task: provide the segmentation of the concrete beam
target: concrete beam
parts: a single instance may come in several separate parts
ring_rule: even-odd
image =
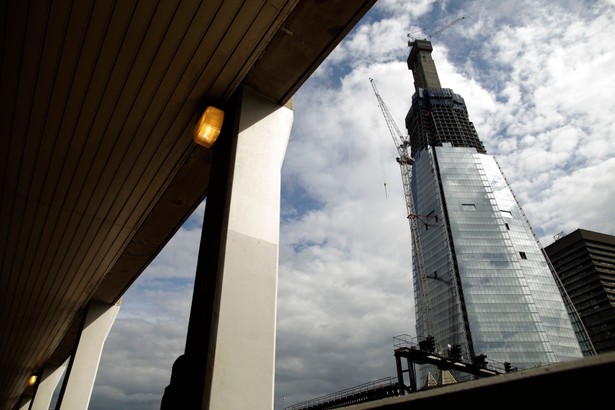
[[[612,400],[612,382],[615,371],[615,351],[577,360],[535,368],[521,370],[492,377],[448,385],[393,398],[390,398],[344,407],[349,410],[370,410],[380,409],[393,410],[404,409],[423,410],[474,407],[482,406],[520,408],[527,407],[540,402],[541,397],[549,408],[567,408],[579,399],[590,408]]]

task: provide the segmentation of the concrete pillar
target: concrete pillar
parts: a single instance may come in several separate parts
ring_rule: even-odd
[[[246,91],[243,98],[228,218],[228,225],[223,266],[224,274],[220,300],[216,349],[211,388],[210,409],[273,409],[277,284],[280,210],[281,169],[293,121],[293,114],[290,109],[282,107],[271,111],[272,104]]]
[[[56,365],[45,365],[41,375],[39,383],[36,389],[36,392],[32,402],[32,405],[29,410],[49,410],[53,394],[66,368],[66,364],[58,366]]]
[[[75,350],[69,362],[56,409],[67,410],[86,410],[88,407],[100,360],[104,344],[119,311],[120,303],[113,305],[93,301],[89,305]]]
[[[225,128],[220,137],[229,140],[216,142],[202,237],[184,359],[177,367],[186,366],[185,385],[178,394],[181,406],[171,408],[224,410],[243,409],[273,409],[273,399],[280,206],[281,170],[293,121],[292,106],[280,106],[247,89],[242,89],[236,97],[233,113],[225,119]]]

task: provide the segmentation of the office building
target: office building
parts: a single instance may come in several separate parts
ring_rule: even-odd
[[[597,354],[615,350],[615,236],[583,229],[578,229],[573,232],[559,238],[544,249],[556,271],[559,278],[581,318]]]
[[[546,258],[527,220],[495,158],[487,153],[469,117],[463,98],[449,89],[441,87],[435,64],[431,56],[432,46],[428,40],[415,40],[412,45],[407,65],[414,75],[415,91],[406,120],[412,158],[412,197],[415,214],[409,216],[416,224],[418,234],[413,236],[413,245],[422,257],[418,261],[416,251],[413,266],[414,289],[417,317],[416,329],[419,339],[433,335],[438,350],[444,354],[451,348],[461,352],[461,359],[467,362],[485,358],[487,365],[502,371],[505,362],[515,368],[524,369],[581,358],[582,352],[564,302]],[[462,373],[454,375],[460,380],[472,377]],[[429,369],[424,368],[422,376],[426,376]]]

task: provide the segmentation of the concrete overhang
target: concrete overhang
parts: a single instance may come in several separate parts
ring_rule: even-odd
[[[284,105],[373,4],[376,0],[234,0],[184,1],[7,0],[0,7],[1,78],[0,83],[2,148],[0,152],[0,267],[0,408],[12,408],[26,388],[27,377],[47,363],[62,364],[71,352],[85,307],[92,300],[115,304],[207,195],[212,152],[192,143],[192,128],[207,105],[224,106],[239,87],[245,86],[278,103]]]
[[[491,377],[448,385],[395,397],[342,407],[348,410],[367,410],[384,409],[389,410],[410,409],[414,410],[484,406],[514,408],[541,406],[552,408],[569,408],[571,403],[578,404],[582,403],[590,407],[598,407],[611,399],[610,391],[615,363],[615,351],[573,361],[518,371]]]

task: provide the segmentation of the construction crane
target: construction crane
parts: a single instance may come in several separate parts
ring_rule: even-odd
[[[464,17],[463,16],[456,19],[440,28],[433,32],[428,36],[428,39],[430,39],[434,36],[440,33],[454,25],[464,19],[466,18]]]
[[[464,15],[439,28],[430,34],[424,39],[426,40],[430,39],[429,40],[436,35],[446,30],[452,26],[465,19]],[[409,33],[407,35],[408,39],[409,37],[408,46],[412,47],[413,43],[418,39]],[[425,30],[420,30],[421,32]]]
[[[425,319],[427,331],[427,337],[434,336],[431,302],[427,286],[427,280],[417,223],[417,216],[415,212],[411,186],[411,173],[414,160],[410,155],[408,150],[410,146],[409,138],[400,132],[392,116],[377,89],[374,80],[371,78],[369,79],[381,110],[398,153],[396,160],[400,166],[402,180],[405,197],[406,206],[412,238],[412,248],[414,260],[417,268],[420,285],[422,305],[426,314]]]

